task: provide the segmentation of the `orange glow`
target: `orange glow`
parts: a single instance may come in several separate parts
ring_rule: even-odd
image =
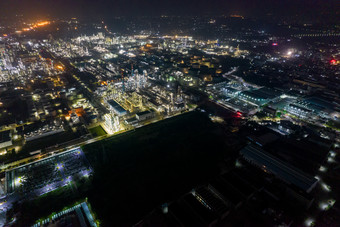
[[[240,18],[244,19],[244,17],[240,15],[236,14],[231,14],[233,15],[229,15],[231,16],[229,17]]]
[[[50,24],[50,21],[45,21],[37,23],[32,26],[28,28],[24,28],[21,30],[16,31],[16,33],[26,32],[32,30],[34,28],[45,26]],[[5,37],[9,36],[7,34],[3,34],[4,38]]]
[[[65,117],[67,121],[68,120],[69,120],[71,115],[73,114],[71,113],[75,113],[78,117],[84,116],[85,115],[85,111],[84,111],[83,107],[79,107],[74,109],[72,111],[71,109]]]
[[[75,113],[76,113],[78,117],[85,115],[85,111],[84,111],[83,107],[80,107],[75,109]]]
[[[39,26],[44,26],[50,24],[50,22],[49,21],[45,21],[43,22],[37,23],[36,26],[41,27]]]
[[[55,67],[57,67],[57,69],[64,70],[63,66],[59,65]]]
[[[45,26],[50,24],[50,21],[45,21],[37,23],[32,26],[34,28]]]

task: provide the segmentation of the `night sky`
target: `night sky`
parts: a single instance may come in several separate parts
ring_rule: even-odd
[[[247,16],[262,16],[270,13],[275,15],[284,16],[297,15],[313,17],[328,14],[339,15],[340,7],[340,0],[0,0],[0,14],[7,15],[23,14],[29,17],[54,16],[63,16],[67,17],[72,16],[88,17],[95,16],[143,16],[167,14],[168,15],[206,15],[223,14],[228,15],[232,13],[238,13]]]

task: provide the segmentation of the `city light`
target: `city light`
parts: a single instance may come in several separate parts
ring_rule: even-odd
[[[238,111],[236,114],[237,119],[238,118],[240,118],[244,115],[242,113]]]
[[[62,170],[64,166],[60,163],[56,164],[57,171],[58,170]]]
[[[239,160],[236,160],[235,165],[235,167],[239,168],[243,167],[243,166]]]
[[[330,156],[330,157],[327,158],[327,161],[330,163],[334,163],[335,162],[334,158]]]
[[[319,208],[323,210],[328,210],[329,208],[329,204],[328,204],[324,202],[323,202],[319,204]]]
[[[324,166],[320,166],[319,171],[324,172],[328,171],[326,170],[328,169]]]
[[[71,183],[72,179],[72,177],[70,176],[68,176],[65,181],[65,184]]]
[[[311,227],[309,226],[314,226],[315,222],[313,218],[310,218],[306,219],[304,223],[305,223],[306,226]]]
[[[326,191],[329,192],[331,191],[331,187],[328,185],[324,183],[321,183],[322,188]]]
[[[64,67],[60,65],[57,65],[56,67],[61,70],[64,70]]]
[[[21,176],[22,177],[17,177],[14,182],[14,184],[17,188],[18,187],[23,184],[24,181],[25,183],[25,177]]]
[[[40,27],[45,26],[50,24],[50,22],[48,21],[44,21],[42,22],[37,23],[33,26],[36,27]]]
[[[87,178],[87,176],[88,178],[90,174],[90,170],[83,170],[82,172],[82,176]]]
[[[112,220],[120,221],[127,211],[143,224],[157,219],[160,213],[154,212],[140,216],[125,206],[137,201],[145,205],[150,198],[156,205],[165,203],[171,214],[166,220],[184,223],[188,217],[203,216],[195,221],[196,225],[226,225],[236,223],[230,209],[238,213],[237,206],[250,213],[239,225],[264,225],[271,223],[287,226],[293,221],[295,226],[334,225],[332,215],[337,212],[334,206],[338,188],[337,167],[339,161],[338,134],[340,127],[340,117],[338,84],[340,57],[337,44],[329,40],[340,37],[339,28],[325,19],[323,25],[316,22],[320,15],[291,15],[291,10],[281,9],[286,15],[275,14],[270,3],[258,17],[248,9],[250,17],[226,13],[225,6],[207,1],[202,7],[209,6],[210,15],[193,15],[185,5],[167,4],[160,8],[174,7],[167,15],[157,16],[154,12],[162,11],[153,4],[138,4],[138,11],[133,4],[116,15],[117,6],[113,4],[103,11],[112,12],[112,17],[98,10],[85,20],[75,18],[88,13],[75,10],[70,18],[58,8],[52,9],[36,5],[36,14],[29,17],[29,10],[20,14],[13,5],[2,17],[0,29],[0,146],[2,181],[1,200],[0,216],[16,220],[10,211],[6,216],[5,210],[12,209],[21,213],[21,204],[34,203],[34,207],[67,207],[67,194],[76,193],[73,197],[86,196],[108,206],[103,208],[105,214],[113,203],[118,213]],[[59,212],[36,221],[34,227],[50,225],[52,220],[63,223],[63,214],[81,215],[66,208]],[[140,179],[158,180],[171,200],[159,201],[149,184],[141,184]],[[207,172],[211,166],[219,167],[219,174],[206,176],[204,182],[187,181]],[[268,198],[254,196],[263,187],[267,189]],[[307,208],[290,210],[289,203],[276,203],[283,200],[294,201],[293,206]],[[94,9],[102,6],[95,1],[83,3]],[[72,10],[77,4],[71,1],[62,6]],[[111,224],[98,208],[98,217],[103,217],[103,223]],[[103,191],[116,193],[114,197],[103,194],[102,185],[108,188]],[[25,209],[27,217],[39,216],[32,211]],[[256,199],[256,206],[251,205],[244,198]],[[28,9],[33,6],[28,1],[21,4]],[[182,184],[172,184],[175,175]],[[292,189],[298,193],[298,200],[295,193],[281,193]],[[130,196],[119,195],[127,188]],[[23,223],[23,215],[18,215],[19,223]],[[176,188],[183,193],[171,194]],[[185,16],[170,13],[185,12]],[[218,7],[219,11],[213,12],[212,7]],[[52,203],[39,205],[40,201]],[[124,185],[118,183],[125,178]],[[56,195],[61,199],[50,198]],[[188,206],[195,208],[187,211]]]
[[[329,62],[333,65],[336,65],[337,63],[338,62],[334,59],[333,59]]]

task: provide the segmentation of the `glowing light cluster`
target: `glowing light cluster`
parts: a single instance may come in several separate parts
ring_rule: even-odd
[[[336,65],[340,64],[340,60],[332,59],[330,62],[331,65]]]
[[[48,21],[42,21],[44,22],[40,22],[34,25],[33,27],[40,27],[45,26],[50,24],[50,22]]]
[[[42,21],[44,22],[40,22],[32,25],[32,26],[24,28],[20,31],[17,31],[17,33],[26,32],[31,30],[35,28],[42,27],[50,24],[50,21]]]
[[[324,190],[328,192],[332,191],[331,190],[330,186],[324,183],[321,184],[321,185]]]
[[[62,170],[64,166],[62,165],[64,164],[59,163],[57,164],[56,165],[57,170]]]
[[[23,184],[26,180],[25,176],[20,176],[22,177],[17,177],[14,182],[15,186],[17,187]]]
[[[312,226],[316,223],[315,222],[313,218],[308,218],[305,222],[304,224],[307,226]]]
[[[56,69],[63,70],[64,70],[64,67],[60,65],[56,66],[58,68]]]

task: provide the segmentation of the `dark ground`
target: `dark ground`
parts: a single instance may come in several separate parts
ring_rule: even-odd
[[[224,133],[220,125],[212,123],[204,113],[192,112],[143,127],[136,130],[106,139],[83,147],[84,151],[94,170],[94,174],[89,180],[80,182],[72,189],[68,187],[27,202],[22,205],[15,205],[15,211],[21,210],[21,214],[18,218],[18,226],[26,226],[38,219],[72,204],[76,201],[87,197],[97,217],[103,226],[128,225],[135,224],[156,207],[176,199],[196,186],[205,183],[219,173],[218,163],[233,153],[224,140]]]
[[[86,146],[84,150],[95,171],[92,188],[89,192],[89,200],[94,210],[102,221],[104,226],[111,226],[115,224],[134,224],[156,207],[163,203],[171,201],[212,177],[218,173],[217,163],[222,160],[222,155],[227,149],[222,136],[222,132],[218,126],[214,124],[203,114],[194,112],[160,122],[143,128],[127,134]]]

